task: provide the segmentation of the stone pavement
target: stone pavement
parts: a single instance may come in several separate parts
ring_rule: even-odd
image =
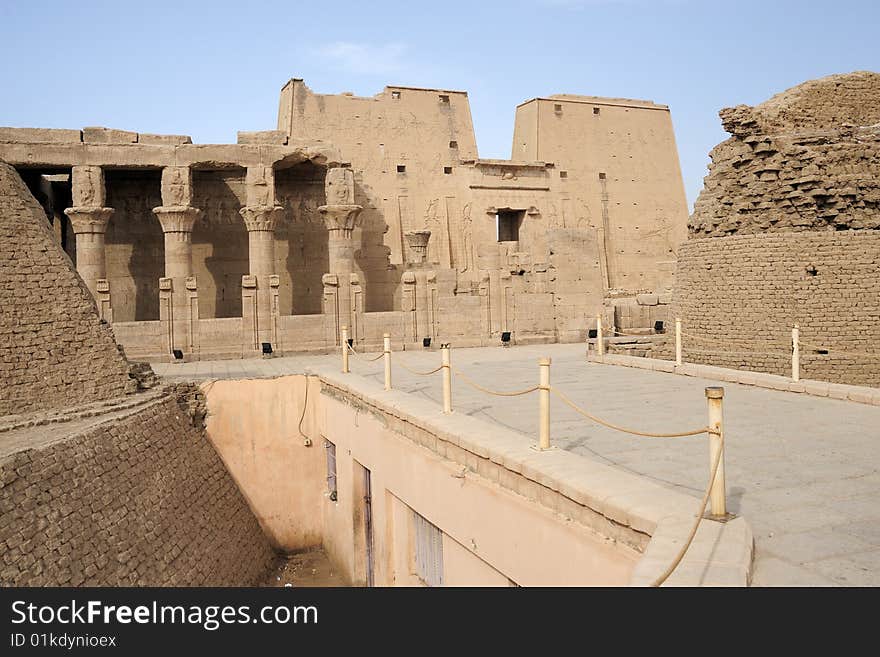
[[[880,407],[727,383],[724,400],[728,510],[747,517],[756,539],[755,585],[880,585]],[[692,377],[586,362],[584,344],[555,344],[504,348],[492,347],[454,350],[453,366],[483,385],[498,390],[517,390],[537,383],[539,356],[552,356],[551,382],[587,410],[611,422],[649,432],[672,432],[706,425],[705,387],[719,383]],[[594,425],[552,396],[551,442],[556,446],[648,477],[698,498],[704,491],[710,467],[706,436],[666,439],[633,436]],[[336,355],[153,365],[158,375],[177,379],[242,378],[300,372],[310,364],[340,360]],[[525,434],[533,442],[537,435],[538,397],[491,397],[454,378],[453,403],[455,411],[481,417]],[[395,366],[393,386],[441,403],[440,374],[422,378]],[[415,369],[429,370],[439,365],[439,351],[401,352],[393,356]],[[367,363],[351,357],[352,373],[382,381],[382,362]]]

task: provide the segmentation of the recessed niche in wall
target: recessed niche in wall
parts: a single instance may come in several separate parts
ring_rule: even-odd
[[[604,172],[600,172],[598,175],[599,180],[606,180],[606,175]]]
[[[497,242],[519,241],[519,233],[525,214],[525,210],[499,210],[496,216]]]
[[[567,178],[567,171],[563,170],[562,169],[559,173],[559,177],[562,178]]]
[[[399,100],[401,97],[401,92],[397,91],[392,91],[391,95],[392,99]]]
[[[458,144],[457,141],[453,140],[449,142],[449,148],[453,149],[457,149],[458,148]]]
[[[593,114],[595,115],[599,115],[600,113],[600,108],[598,107],[593,107]]]
[[[446,103],[447,105],[450,101],[450,97],[448,95],[442,94],[440,95],[439,96],[439,101],[442,103]]]
[[[562,114],[563,108],[562,104],[555,104],[554,107],[554,112],[558,114]]]
[[[405,173],[406,171],[406,166],[401,164],[399,165],[397,165],[396,169],[398,173]]]
[[[451,166],[447,166],[443,168],[444,175],[445,174],[451,174],[452,172],[452,168]]]

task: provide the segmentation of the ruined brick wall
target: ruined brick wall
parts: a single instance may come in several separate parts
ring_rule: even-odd
[[[69,258],[55,241],[45,214],[13,168],[0,161],[0,320],[0,416],[55,408],[107,399],[126,394],[136,388],[136,383],[128,377],[128,363],[116,344],[110,327],[100,322],[92,297],[72,266]]]
[[[689,240],[680,247],[673,315],[683,319],[684,361],[790,376],[790,341],[792,325],[799,323],[801,335],[801,378],[859,385],[880,386],[880,231],[770,233]],[[655,356],[672,358],[671,341],[662,354],[659,349]],[[817,353],[816,346],[829,348],[827,354]]]
[[[880,229],[880,73],[857,72],[809,81],[782,93],[755,107],[742,105],[720,111],[723,127],[733,136],[712,149],[709,172],[689,222],[689,235],[697,237],[780,231],[784,232],[818,230]]]
[[[195,387],[185,386],[127,417],[117,419],[41,447],[19,451],[0,460],[0,585],[36,586],[57,585],[254,585],[264,580],[275,556],[254,516],[203,430],[204,398]]]

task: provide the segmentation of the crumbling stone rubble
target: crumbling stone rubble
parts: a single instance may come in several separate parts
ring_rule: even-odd
[[[777,95],[755,107],[744,105],[720,110],[723,127],[733,136],[711,150],[709,173],[689,221],[689,232],[692,238],[768,232],[860,229],[880,229],[880,73],[855,72],[809,81]]]

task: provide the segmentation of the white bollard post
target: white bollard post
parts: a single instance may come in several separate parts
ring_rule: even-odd
[[[604,355],[605,349],[603,335],[602,319],[601,315],[597,315],[597,352],[600,357]]]
[[[390,334],[386,333],[383,336],[384,368],[384,390],[392,390],[391,375],[391,341]]]
[[[726,516],[726,491],[724,465],[723,440],[723,413],[722,406],[724,387],[705,387],[705,392],[708,403],[708,421],[710,453],[710,477],[712,467],[718,458],[718,464],[710,495],[710,510],[712,516],[719,518]]]
[[[551,359],[547,357],[539,360],[539,436],[539,449],[545,450],[550,448],[550,371]]]
[[[795,324],[792,330],[792,375],[791,377],[794,382],[798,382],[800,378],[800,358],[799,335],[799,325]]]
[[[443,391],[443,412],[449,415],[452,411],[452,399],[451,376],[451,357],[449,344],[442,344],[441,349],[442,381]]]
[[[344,326],[341,327],[342,345],[342,373],[350,373],[349,362],[348,328]]]
[[[680,318],[675,318],[675,359],[677,367],[682,365],[682,346],[681,323]]]

